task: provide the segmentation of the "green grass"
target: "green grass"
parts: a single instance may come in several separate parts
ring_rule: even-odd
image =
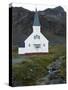
[[[38,80],[46,75],[47,75],[47,67],[50,63],[54,61],[58,58],[61,57],[65,57],[65,51],[66,53],[65,48],[65,46],[63,45],[58,45],[54,46],[50,46],[49,49],[49,53],[44,55],[33,55],[29,56],[31,55],[25,56],[25,60],[23,61],[21,62],[23,63],[15,64],[14,64],[12,68],[13,74],[14,77],[16,81],[22,83],[22,85],[35,85],[37,80]],[[65,78],[65,71],[66,67],[65,69],[66,64],[65,63],[66,59],[64,58],[62,59],[64,60],[63,64],[60,69],[59,75]],[[16,58],[16,53],[15,56]]]

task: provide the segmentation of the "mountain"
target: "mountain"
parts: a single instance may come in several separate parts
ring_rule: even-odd
[[[54,35],[55,36],[60,36],[64,38],[65,38],[66,32],[66,13],[62,7],[60,6],[57,7],[52,9],[50,8],[47,9],[42,11],[38,11],[40,21],[41,25],[41,31],[48,39],[49,40],[51,41],[52,39],[53,41],[56,39],[53,40],[54,39],[50,37]],[[10,11],[11,9],[12,8],[12,35],[13,35],[12,38],[12,42],[13,46],[22,46],[25,44],[22,44],[25,39],[31,34],[33,30],[32,27],[34,19],[34,16],[35,12],[31,11],[21,7],[12,7],[11,8],[9,8]]]

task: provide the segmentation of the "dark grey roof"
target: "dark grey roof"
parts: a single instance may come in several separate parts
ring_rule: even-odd
[[[35,16],[34,17],[34,21],[33,26],[40,26],[39,18],[38,13],[36,8]]]

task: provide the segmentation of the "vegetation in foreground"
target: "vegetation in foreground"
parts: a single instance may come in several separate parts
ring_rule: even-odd
[[[63,78],[64,81],[66,81],[66,58],[65,54],[66,56],[65,52],[66,54],[65,47],[64,45],[56,45],[54,46],[50,46],[49,49],[49,53],[44,55],[31,55],[25,56],[25,60],[20,63],[16,64],[13,64],[12,71],[12,76],[13,74],[12,81],[13,86],[17,86],[22,85],[22,86],[31,85],[37,85],[37,83],[36,82],[47,75],[48,73],[48,68],[47,70],[48,65],[55,61],[57,59],[61,58],[62,60],[61,61],[63,62],[60,68],[59,69],[58,76]],[[16,53],[15,56],[16,58]]]

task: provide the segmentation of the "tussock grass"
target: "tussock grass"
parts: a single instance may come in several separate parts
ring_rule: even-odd
[[[18,64],[14,64],[12,69],[13,73],[14,79],[16,82],[22,83],[22,85],[35,85],[37,80],[41,78],[42,77],[43,77],[48,73],[47,70],[47,66],[58,58],[61,57],[67,57],[65,55],[66,49],[65,51],[65,46],[63,45],[58,45],[54,46],[50,46],[49,49],[49,53],[44,55],[37,55],[25,56],[28,58],[25,58],[25,60]],[[66,70],[65,66],[66,64],[65,63],[66,59],[63,58],[64,62],[61,68],[60,69],[61,73],[60,71],[59,75],[64,77],[65,79],[65,68]]]

